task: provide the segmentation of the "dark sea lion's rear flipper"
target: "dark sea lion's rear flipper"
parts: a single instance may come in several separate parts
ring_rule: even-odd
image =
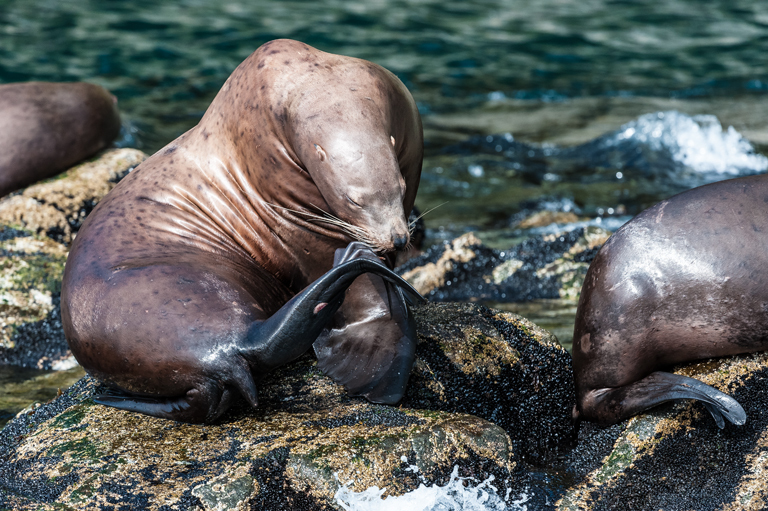
[[[406,299],[412,303],[425,301],[410,285],[399,282],[386,281],[367,274],[355,282],[348,292],[348,298],[341,310],[333,328],[321,334],[313,346],[318,359],[318,366],[326,374],[345,387],[350,395],[364,397],[373,402],[391,404],[398,402],[403,397],[415,355],[416,333],[415,322],[408,309]],[[364,244],[353,243],[344,250],[336,250],[334,266],[358,258],[380,261]]]
[[[740,404],[729,396],[698,380],[680,375],[657,371],[638,381],[622,387],[598,389],[588,392],[581,401],[581,409],[584,417],[607,423],[615,423],[640,413],[665,402],[687,399],[701,400],[720,428],[724,428],[724,418],[736,425],[743,425],[746,420],[746,414]]]
[[[233,401],[235,395],[229,387],[222,388],[212,381],[202,384],[202,388],[194,388],[184,395],[176,397],[157,397],[132,394],[115,389],[109,389],[104,393],[94,395],[92,399],[99,404],[123,410],[140,413],[160,418],[189,423],[209,423],[215,420],[227,410]],[[255,406],[255,387],[253,401],[252,405]]]

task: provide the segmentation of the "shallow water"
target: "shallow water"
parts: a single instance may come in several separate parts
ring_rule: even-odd
[[[85,374],[84,370],[79,366],[65,371],[45,371],[36,369],[0,366],[0,428],[20,411],[35,402],[46,403],[55,397],[59,391],[67,389]]]

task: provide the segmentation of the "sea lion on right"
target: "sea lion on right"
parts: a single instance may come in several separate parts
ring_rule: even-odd
[[[697,380],[660,370],[684,362],[768,350],[768,181],[768,176],[758,175],[718,182],[690,190],[663,201],[644,211],[617,231],[598,252],[585,277],[575,323],[573,354],[578,414],[581,418],[602,423],[616,423],[664,402],[683,399],[700,399],[722,429],[725,418],[737,425],[745,424],[746,413],[734,399]]]
[[[120,130],[120,119],[114,96],[101,86],[82,82],[70,83],[25,82],[0,85],[0,197],[44,179],[54,176],[109,145],[117,136]]]

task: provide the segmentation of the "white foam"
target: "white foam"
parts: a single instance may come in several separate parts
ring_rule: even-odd
[[[615,144],[628,139],[633,139],[648,146],[654,150],[668,150],[674,160],[698,172],[735,175],[768,171],[768,158],[755,152],[750,142],[731,126],[725,131],[716,117],[712,115],[699,115],[692,117],[676,111],[668,111],[646,114],[622,126],[610,141]]]
[[[341,486],[335,495],[336,503],[346,511],[502,511],[506,510],[523,511],[527,510],[525,503],[529,498],[525,493],[508,502],[497,494],[497,490],[492,484],[493,476],[477,485],[475,479],[459,477],[456,465],[446,486],[429,486],[422,484],[416,489],[401,496],[383,497],[386,490],[374,486],[362,492],[353,492],[345,485]]]

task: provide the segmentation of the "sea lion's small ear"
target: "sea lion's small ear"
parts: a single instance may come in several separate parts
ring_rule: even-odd
[[[315,147],[320,161],[324,161],[327,157],[326,153],[325,152],[322,147],[317,144],[314,144]]]
[[[392,146],[395,147],[395,142],[396,142],[394,137],[392,136],[391,135],[390,139]]]

